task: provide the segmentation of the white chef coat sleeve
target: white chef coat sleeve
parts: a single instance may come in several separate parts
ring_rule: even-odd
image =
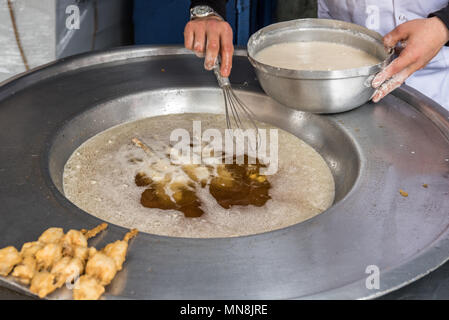
[[[318,0],[318,16],[319,18],[328,19],[333,19],[331,16],[328,8],[327,5],[324,0]]]

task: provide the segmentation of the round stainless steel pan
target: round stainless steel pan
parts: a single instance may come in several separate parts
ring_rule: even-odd
[[[414,90],[403,87],[378,104],[367,104],[351,112],[324,116],[303,113],[281,106],[263,94],[244,52],[236,53],[231,81],[240,96],[262,120],[294,133],[316,148],[329,164],[337,183],[337,201],[332,208],[310,220],[284,229],[257,235],[233,238],[193,239],[166,237],[142,233],[132,242],[124,268],[107,289],[106,298],[164,299],[169,298],[203,299],[372,298],[384,294],[418,279],[444,263],[449,257],[448,227],[449,223],[449,113]],[[72,151],[91,136],[116,124],[154,115],[189,112],[223,112],[221,92],[212,73],[204,71],[201,60],[180,48],[131,47],[70,58],[28,73],[0,86],[0,247],[13,245],[19,248],[25,242],[35,240],[47,227],[88,228],[100,221],[75,206],[61,194],[62,166]],[[123,236],[125,229],[112,224],[106,233],[91,243],[99,248]],[[380,268],[380,289],[367,289],[367,268],[370,264]],[[25,292],[24,288],[3,277],[0,284]],[[399,194],[399,188],[409,192],[407,199]],[[49,298],[59,298],[64,295],[58,291]]]

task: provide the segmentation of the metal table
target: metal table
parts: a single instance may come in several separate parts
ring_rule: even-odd
[[[428,275],[402,288],[382,296],[377,299],[386,300],[406,300],[425,299],[423,300],[432,299],[440,299],[445,300],[449,299],[449,264],[448,262]],[[21,293],[4,287],[0,287],[0,300],[24,300],[37,299],[37,298],[27,295]]]

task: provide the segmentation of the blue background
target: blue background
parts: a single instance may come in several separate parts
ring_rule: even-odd
[[[189,14],[190,0],[134,0],[133,21],[134,19],[134,39],[136,44],[181,44],[184,42],[183,37],[183,31],[186,24],[189,20]],[[275,0],[229,0],[227,7],[227,20],[233,28],[234,34],[234,44],[241,46],[246,46],[249,36],[259,29],[273,22],[274,18],[276,2]]]

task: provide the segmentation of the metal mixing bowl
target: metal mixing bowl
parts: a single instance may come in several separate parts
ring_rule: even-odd
[[[248,56],[251,63],[254,67],[261,86],[268,95],[282,104],[297,110],[318,113],[338,113],[353,109],[369,101],[374,92],[371,82],[375,75],[392,60],[393,52],[387,52],[382,42],[382,36],[375,32],[355,24],[340,21],[323,19],[301,19],[273,24],[262,29],[251,36],[248,43]],[[256,54],[263,49],[275,44],[299,41],[321,41],[345,44],[365,51],[379,58],[382,62],[373,66],[352,69],[333,71],[312,71],[283,69],[258,62],[255,58]]]

